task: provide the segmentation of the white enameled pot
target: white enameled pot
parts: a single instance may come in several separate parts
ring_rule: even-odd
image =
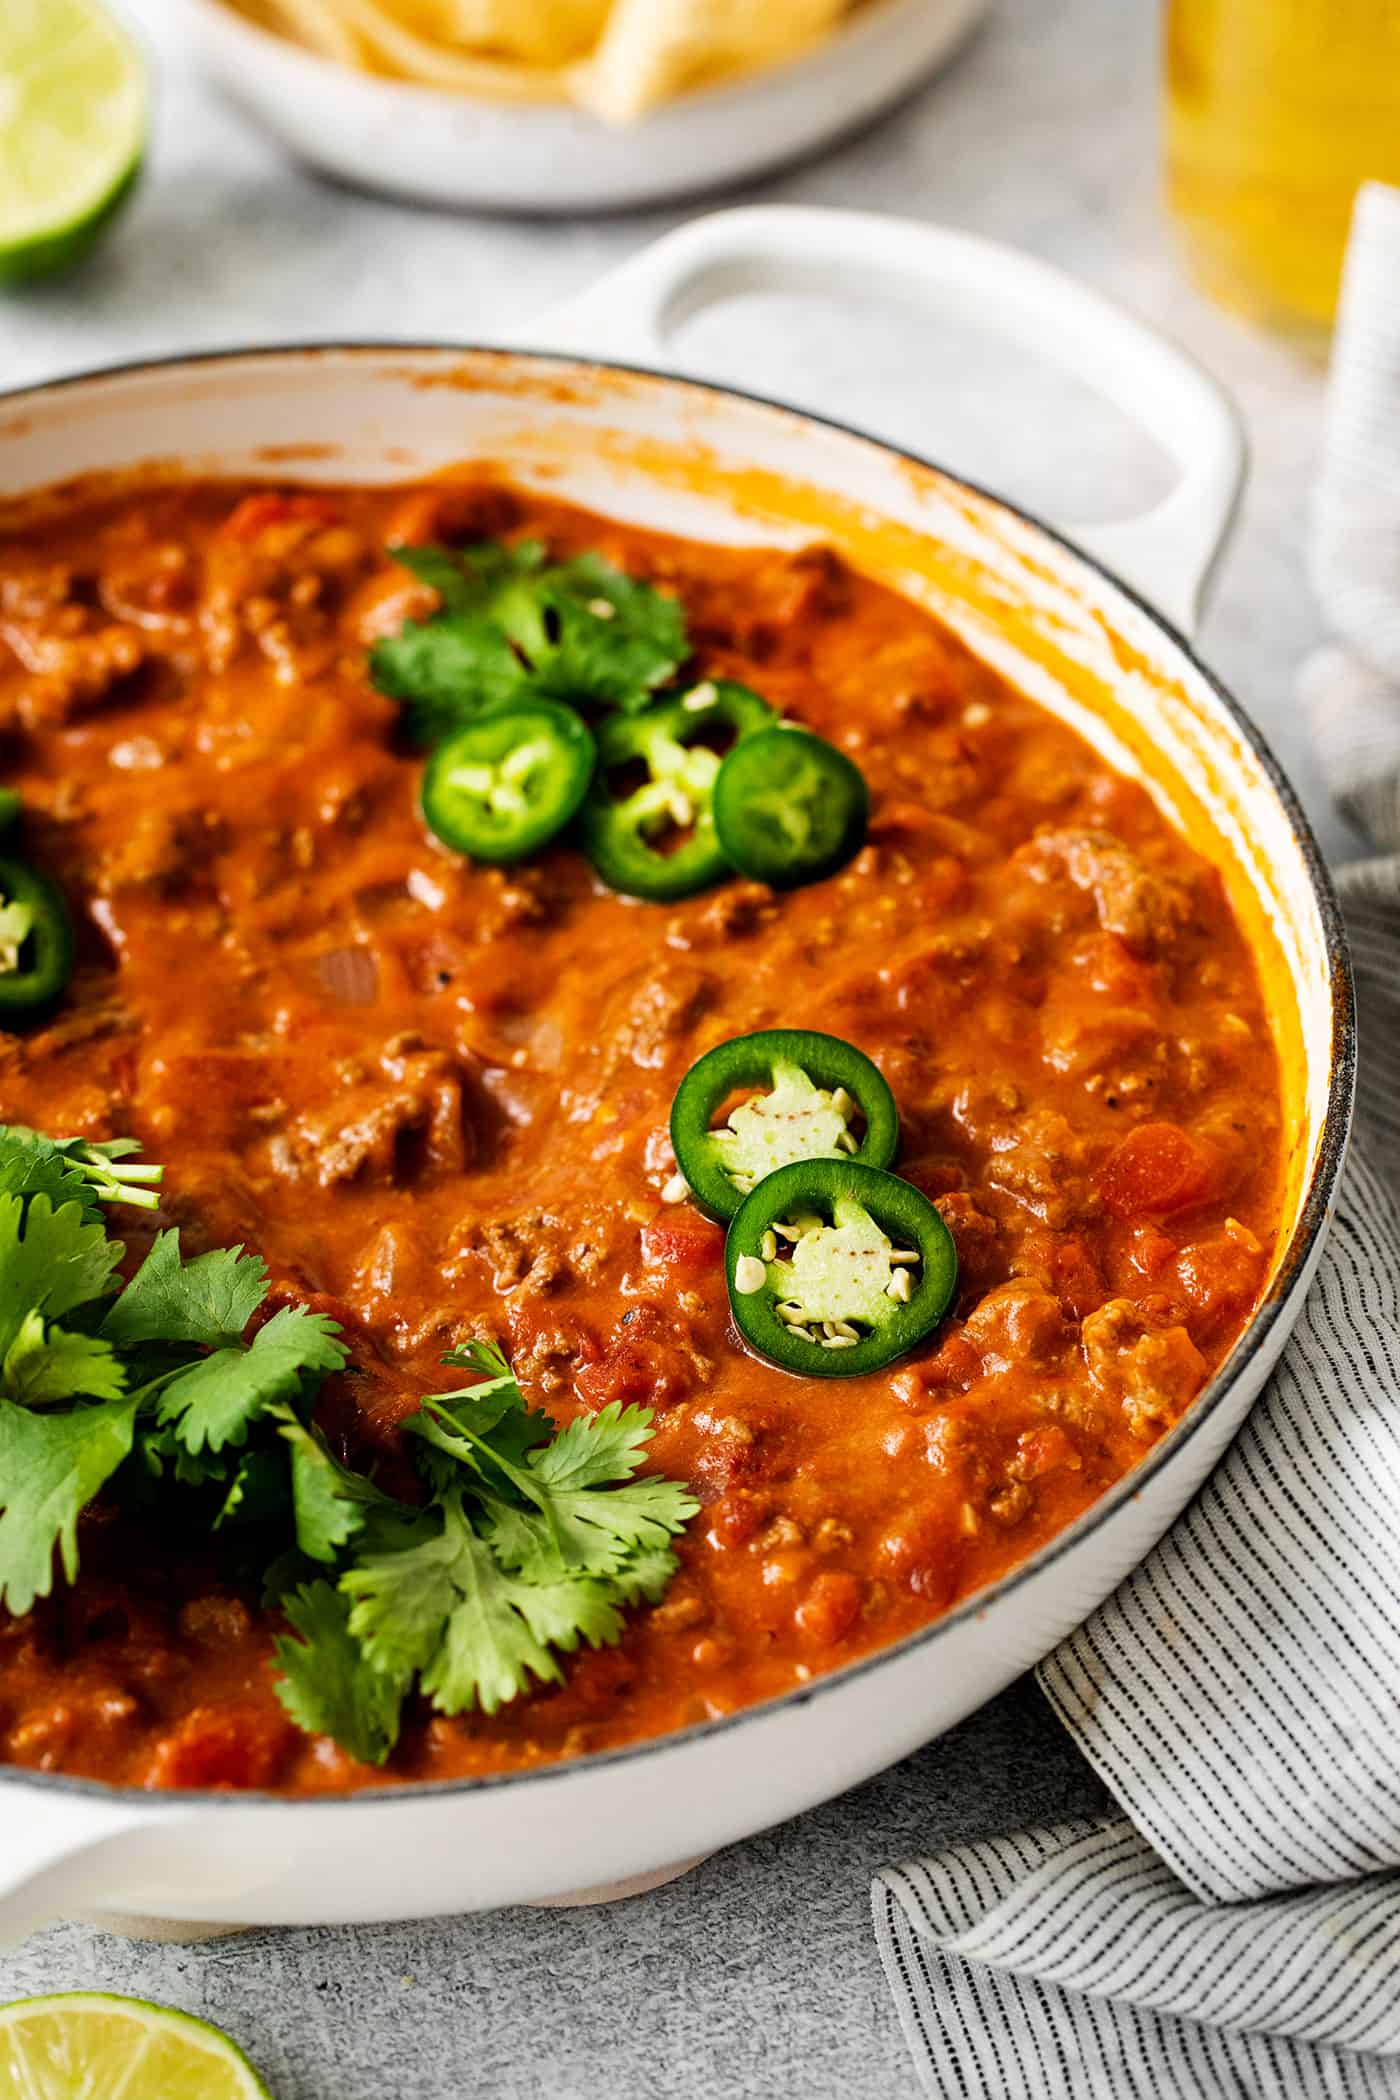
[[[396,481],[470,461],[640,524],[732,541],[798,544],[818,537],[936,612],[988,659],[1149,786],[1184,833],[1218,866],[1256,953],[1279,1040],[1292,1146],[1284,1223],[1267,1298],[1210,1388],[1132,1474],[1022,1568],[919,1634],[772,1703],[652,1743],[498,1780],[382,1790],[343,1800],[141,1794],[12,1769],[0,1769],[0,1933],[14,1935],[56,1915],[95,1910],[206,1924],[380,1921],[540,1900],[655,1873],[792,1815],[864,1779],[949,1727],[1044,1654],[1116,1585],[1181,1509],[1223,1450],[1278,1357],[1317,1261],[1344,1149],[1354,1072],[1349,977],[1336,903],[1302,814],[1259,737],[1182,639],[1230,517],[1244,466],[1238,424],[1215,384],[1161,338],[1043,265],[964,235],[866,216],[756,208],[695,222],[646,252],[545,328],[531,351],[360,346],[244,352],[101,372],[0,398],[0,518],[42,485],[151,468],[326,481]],[[1098,385],[1152,431],[1179,464],[1175,490],[1155,512],[1068,543],[990,495],[859,434],[743,395],[609,361],[623,356],[663,363],[667,331],[704,302],[741,289],[837,285],[975,311]]]

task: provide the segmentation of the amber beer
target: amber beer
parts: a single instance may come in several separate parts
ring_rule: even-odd
[[[1400,0],[1166,0],[1165,25],[1167,180],[1169,197],[1199,282],[1224,303],[1302,338],[1323,339],[1334,316],[1350,214],[1358,186],[1369,177],[1400,184]]]

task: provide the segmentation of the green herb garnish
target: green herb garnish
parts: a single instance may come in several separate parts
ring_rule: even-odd
[[[153,1203],[160,1168],[129,1165],[131,1142],[52,1141],[20,1126],[0,1126],[0,1602],[19,1615],[52,1591],[56,1560],[70,1584],[79,1574],[78,1517],[100,1491],[128,1507],[208,1532],[267,1569],[267,1593],[292,1630],[277,1642],[279,1698],[297,1725],[335,1737],[357,1759],[382,1764],[397,1738],[402,1703],[416,1689],[444,1713],[495,1709],[538,1683],[560,1678],[560,1655],[618,1640],[628,1606],[660,1597],[678,1564],[670,1542],[698,1507],[681,1483],[636,1474],[652,1432],[650,1411],[614,1404],[557,1432],[548,1416],[528,1408],[504,1356],[492,1344],[471,1343],[445,1360],[473,1374],[461,1390],[427,1398],[408,1425],[422,1500],[397,1499],[333,1454],[311,1416],[319,1386],[348,1356],[335,1321],[293,1305],[262,1319],[269,1286],[263,1261],[237,1247],[182,1259],[177,1231],[162,1231],[124,1287],[118,1274],[126,1249],[109,1235],[103,1203]]]
[[[620,1639],[625,1607],[661,1596],[678,1566],[670,1543],[698,1506],[682,1484],[654,1477],[634,1478],[652,1431],[650,1410],[613,1404],[556,1432],[548,1417],[528,1408],[502,1353],[478,1341],[444,1359],[479,1374],[477,1381],[455,1393],[431,1397],[408,1423],[429,1502],[419,1507],[378,1495],[367,1503],[358,1476],[324,1477],[318,1490],[344,1507],[348,1549],[339,1559],[335,1593],[348,1607],[343,1621],[323,1601],[303,1606],[302,1640],[279,1643],[288,1710],[328,1734],[350,1688],[361,1712],[382,1717],[391,1686],[402,1696],[414,1682],[439,1712],[495,1711],[531,1685],[560,1679],[558,1655]],[[347,1688],[347,1655],[357,1643],[365,1675]]]
[[[383,1764],[398,1737],[405,1681],[401,1675],[385,1675],[368,1662],[360,1645],[349,1629],[350,1607],[345,1597],[330,1583],[320,1579],[282,1596],[280,1609],[297,1636],[279,1639],[276,1649],[282,1669],[277,1693],[290,1718],[309,1733],[329,1735],[363,1764]]]
[[[440,595],[440,612],[376,643],[370,654],[370,673],[380,689],[403,704],[409,735],[430,746],[486,708],[531,694],[572,705],[638,711],[674,675],[690,651],[679,603],[649,585],[632,580],[594,552],[552,565],[541,542],[528,540],[512,547],[489,542],[457,551],[433,545],[391,549],[396,559]]]
[[[131,1156],[141,1150],[136,1140],[115,1140],[97,1144],[78,1138],[55,1140],[21,1125],[0,1126],[0,1195],[46,1192],[55,1203],[78,1203],[89,1223],[100,1215],[101,1203],[119,1203],[146,1209],[155,1208],[163,1169],[158,1165],[130,1164]]]
[[[213,1481],[225,1498],[253,1427],[274,1403],[303,1397],[346,1358],[332,1322],[298,1308],[285,1308],[245,1344],[241,1334],[267,1293],[264,1265],[236,1249],[181,1263],[176,1232],[162,1233],[124,1291],[117,1273],[125,1248],[109,1234],[99,1201],[144,1200],[157,1170],[123,1168],[133,1146],[54,1143],[20,1127],[0,1127],[0,1602],[19,1615],[52,1589],[56,1549],[69,1582],[77,1574],[76,1522],[83,1508],[129,1459],[136,1477],[202,1487]]]

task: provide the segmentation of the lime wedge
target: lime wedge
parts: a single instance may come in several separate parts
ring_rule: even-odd
[[[128,194],[139,169],[147,135],[148,101],[146,66],[135,43],[97,0],[0,0],[0,287],[30,281],[68,267],[85,253]]]
[[[270,2100],[267,2090],[241,2052],[219,2030],[189,2015],[139,2000],[98,1993],[76,1992],[28,1998],[0,2007],[0,2093],[28,2100],[93,2100],[93,2096],[121,2096],[121,2100]]]

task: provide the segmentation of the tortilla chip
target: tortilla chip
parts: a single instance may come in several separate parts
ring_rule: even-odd
[[[424,39],[485,55],[500,55],[541,66],[557,66],[579,58],[595,46],[610,10],[611,0],[383,0],[395,14]]]
[[[415,83],[500,101],[556,101],[565,93],[565,78],[559,69],[476,55],[420,34],[405,21],[403,0],[393,12],[384,0],[319,0],[319,5],[337,16],[362,43],[374,68]],[[301,7],[305,0],[279,0],[280,5]],[[409,0],[409,8],[416,8],[419,0]]]
[[[789,59],[827,37],[847,11],[848,0],[616,0],[596,53],[571,69],[569,82],[576,100],[610,122],[625,123],[684,91],[723,76],[751,71]]]

